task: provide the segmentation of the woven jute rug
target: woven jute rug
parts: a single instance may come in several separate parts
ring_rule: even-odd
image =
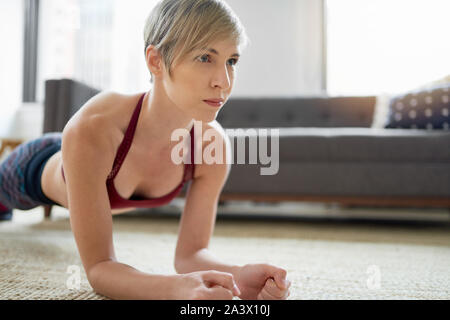
[[[223,218],[219,217],[209,246],[213,254],[222,261],[242,265],[248,263],[268,263],[285,268],[292,283],[290,299],[450,299],[450,230],[448,224],[408,224],[402,223],[392,224],[369,222],[359,223],[304,219],[289,220],[239,219]],[[0,299],[95,299],[107,299],[93,292],[88,282],[82,266],[71,230],[68,211],[62,208],[55,208],[51,220],[43,220],[42,208],[29,211],[15,211],[13,221],[0,223]],[[114,243],[118,259],[144,272],[166,274],[174,274],[173,259],[180,217],[154,214],[150,211],[143,214],[114,216]],[[74,280],[79,273],[81,282]]]

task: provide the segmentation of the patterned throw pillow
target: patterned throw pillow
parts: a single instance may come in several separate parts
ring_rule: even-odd
[[[406,128],[417,129],[440,130],[449,130],[450,120],[450,83],[433,87],[426,90],[415,91],[394,97],[390,100],[389,109],[389,119],[386,128]]]

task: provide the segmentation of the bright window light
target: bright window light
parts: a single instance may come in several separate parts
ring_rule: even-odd
[[[4,0],[0,0],[0,39],[1,43],[0,60],[0,95],[1,99],[0,112],[7,110],[13,110],[22,103],[23,65],[23,57],[24,5],[23,1]],[[1,117],[4,117],[3,112]]]
[[[430,82],[450,75],[450,43],[449,39],[450,23],[450,0],[326,0],[327,16],[327,86],[329,95],[367,95],[383,93],[396,93],[414,89]]]
[[[146,18],[156,4],[157,0],[41,0],[40,7],[38,91],[37,101],[42,101],[44,97],[44,82],[48,79],[70,78],[77,80],[101,90],[113,90],[125,93],[131,93],[148,90],[150,86],[150,76],[145,61],[143,31]]]

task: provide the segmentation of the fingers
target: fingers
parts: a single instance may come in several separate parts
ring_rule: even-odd
[[[282,269],[278,269],[280,270],[275,274],[275,280],[278,286],[281,288],[287,289],[288,287],[288,282],[286,278],[286,274],[287,274],[286,270]]]
[[[272,278],[274,279],[277,286],[281,289],[288,290],[291,284],[291,283],[287,278],[287,272],[285,269],[281,268],[272,265],[266,264],[265,274],[267,278]]]
[[[280,289],[272,278],[269,278],[266,282],[266,283],[262,290],[259,294],[257,298],[263,300],[272,300],[285,299],[289,296],[290,292],[289,289],[290,285],[291,285],[289,280],[288,283],[285,289]]]
[[[228,273],[211,270],[212,271],[206,272],[203,275],[203,280],[212,283],[213,285],[216,284],[221,286],[229,290],[235,294],[236,295],[240,295],[240,291],[236,285],[232,274]]]
[[[285,290],[280,289],[276,284],[274,280],[270,278],[270,279],[267,280],[265,285],[263,289],[270,295],[276,298],[281,298],[284,296],[285,292]]]
[[[272,277],[273,277],[275,281],[279,288],[286,289],[288,284],[286,280],[287,271],[286,270],[281,268],[273,267],[273,273]]]
[[[283,298],[279,298],[272,295],[267,292],[268,291],[264,289],[258,294],[257,299],[260,300],[283,300]]]
[[[276,297],[270,294],[264,289],[258,294],[257,299],[260,300],[286,300],[289,296],[291,291],[287,290],[282,297]]]
[[[234,296],[232,292],[231,291],[220,286],[214,286],[210,288],[209,287],[208,292],[209,298],[207,299],[216,300],[232,300]]]

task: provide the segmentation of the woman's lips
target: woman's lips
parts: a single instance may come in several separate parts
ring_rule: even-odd
[[[223,101],[216,101],[204,100],[204,102],[213,107],[221,107],[223,105]]]

